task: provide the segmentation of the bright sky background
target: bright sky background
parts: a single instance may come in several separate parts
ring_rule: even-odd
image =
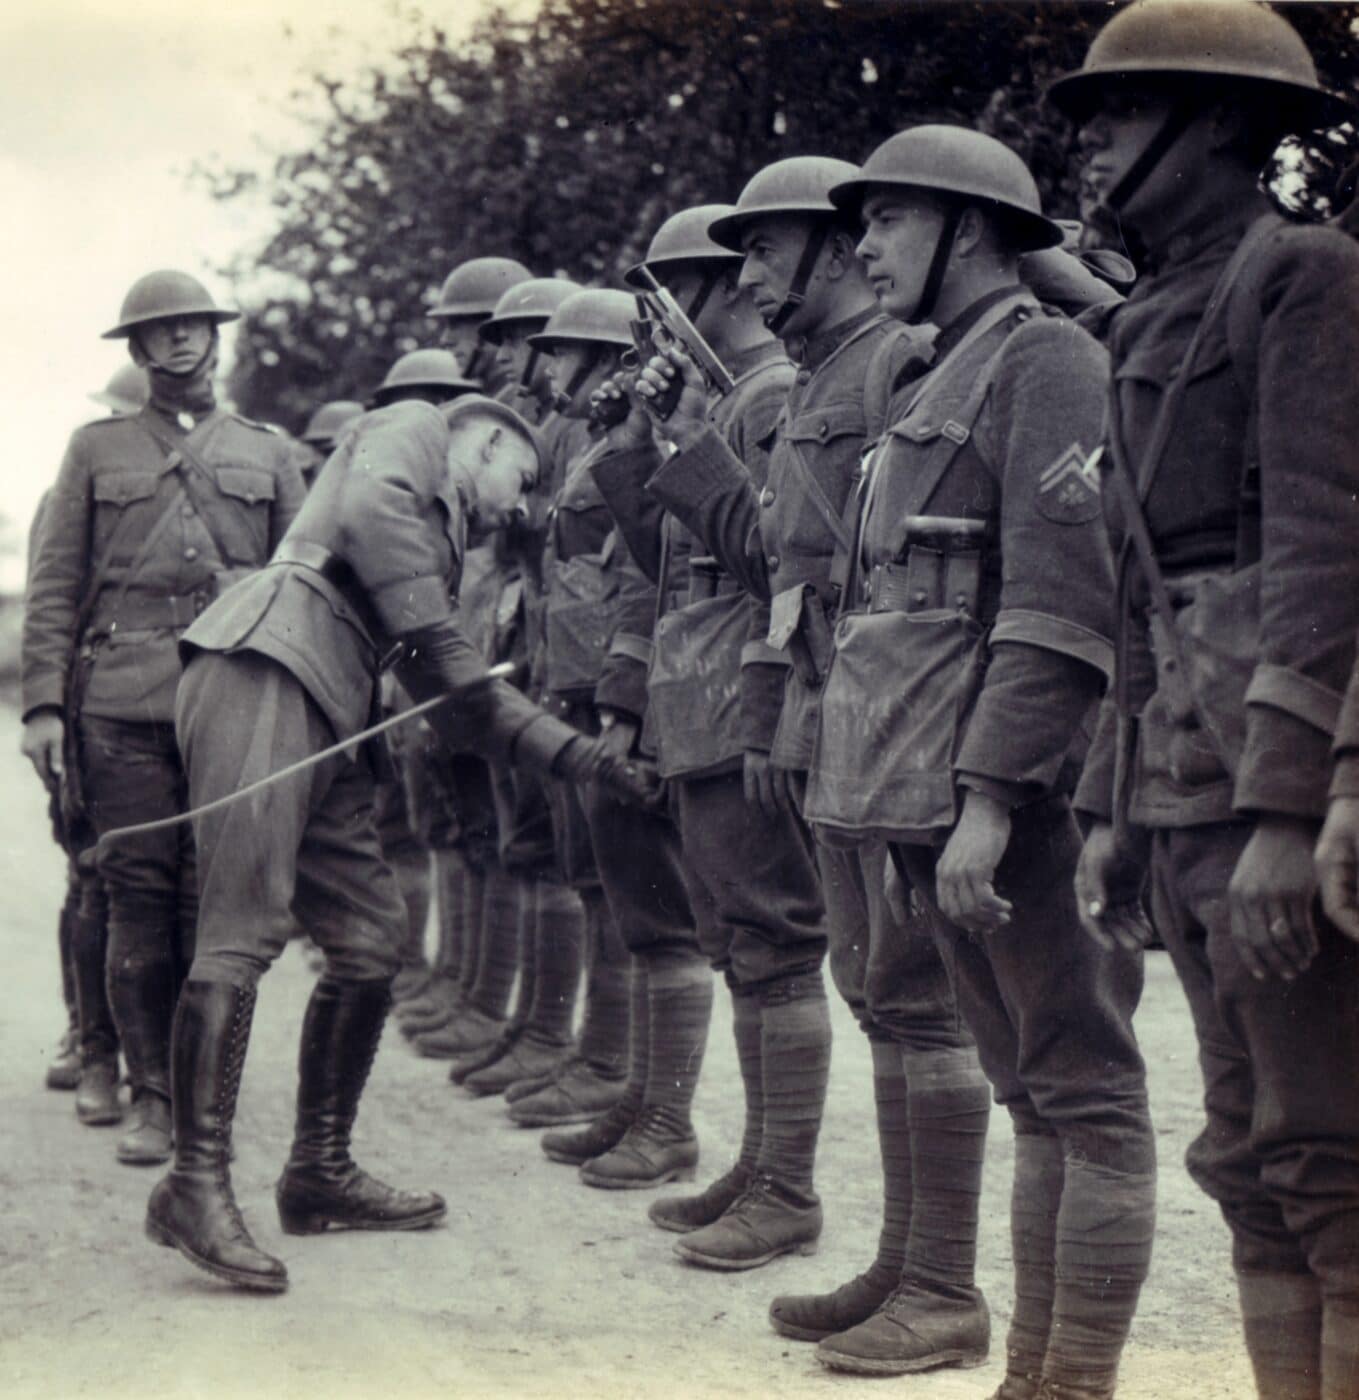
[[[18,591],[23,579],[23,539],[38,498],[54,476],[71,429],[103,411],[84,396],[102,387],[127,352],[98,335],[114,323],[124,291],[143,271],[176,266],[201,276],[220,300],[229,292],[212,271],[268,228],[268,209],[217,205],[185,178],[195,162],[219,156],[232,164],[256,164],[271,151],[294,148],[306,135],[289,108],[289,97],[313,66],[344,77],[391,50],[408,29],[394,0],[235,0],[226,6],[170,0],[43,0],[39,4],[0,3],[0,396],[5,432],[4,539],[15,550],[0,558],[0,591]],[[428,0],[421,8],[454,36],[467,28],[486,0]]]

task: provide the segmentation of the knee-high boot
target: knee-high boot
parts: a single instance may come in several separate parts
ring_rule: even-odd
[[[162,1245],[175,1247],[196,1266],[239,1286],[258,1291],[281,1292],[288,1286],[284,1264],[258,1249],[251,1238],[234,1199],[229,1169],[231,1130],[255,1004],[255,990],[226,983],[188,981],[183,988],[176,1014],[172,1046],[175,1154],[173,1167],[151,1192],[145,1226],[148,1236]]]
[[[105,918],[78,910],[69,914],[71,950],[78,1015],[81,1066],[75,1101],[76,1117],[87,1125],[118,1124],[124,1115],[117,1093],[118,1042],[108,998],[106,971],[107,928]]]
[[[315,987],[304,1020],[299,1057],[299,1085],[295,1134],[291,1155],[277,1186],[276,1196],[282,1228],[289,1234],[319,1233],[329,1225],[368,1230],[415,1229],[439,1223],[447,1213],[444,1200],[435,1193],[406,1192],[387,1186],[360,1169],[350,1157],[350,1138],[360,1098],[373,1063],[390,1004],[390,985],[386,982],[343,982],[322,976]]]
[[[133,1090],[129,1129],[117,1143],[116,1159],[130,1165],[155,1165],[169,1160],[171,1151],[169,1048],[177,988],[174,949],[175,936],[170,933],[148,937],[144,931],[129,939],[112,926],[108,967],[108,994]]]

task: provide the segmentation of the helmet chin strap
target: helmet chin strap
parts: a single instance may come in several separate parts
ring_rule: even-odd
[[[1121,211],[1191,124],[1198,110],[1195,106],[1183,101],[1176,101],[1172,105],[1160,127],[1139,155],[1105,198],[1104,203],[1116,213]]]
[[[952,255],[964,208],[961,203],[952,203],[945,211],[943,222],[936,240],[930,263],[917,305],[911,315],[907,319],[910,324],[919,324],[928,321],[936,307]]]
[[[598,347],[593,347],[591,353],[579,366],[564,389],[557,392],[554,398],[554,406],[558,412],[565,412],[576,397],[579,391],[599,364],[603,351]]]
[[[767,323],[769,329],[775,336],[780,335],[790,318],[805,302],[807,288],[817,260],[831,232],[830,220],[821,220],[809,232],[783,302]]]
[[[706,270],[689,306],[684,310],[691,322],[696,322],[723,276],[724,268],[720,265]]]
[[[141,362],[147,370],[150,383],[150,400],[176,414],[185,410],[197,414],[212,411],[216,402],[212,381],[219,345],[218,331],[214,325],[208,345],[193,367],[182,372],[162,365],[149,354],[140,336],[133,332],[131,341]]]

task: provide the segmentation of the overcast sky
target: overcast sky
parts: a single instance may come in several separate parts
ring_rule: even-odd
[[[0,374],[7,479],[0,506],[18,553],[0,560],[0,592],[22,585],[22,538],[37,500],[54,475],[71,429],[102,411],[87,399],[125,359],[124,347],[98,338],[115,320],[125,288],[143,272],[167,265],[199,274],[220,299],[230,296],[212,269],[260,237],[268,211],[215,205],[185,179],[194,162],[220,156],[234,164],[254,162],[261,151],[290,148],[305,137],[287,102],[311,64],[333,73],[353,73],[366,59],[392,50],[407,27],[392,0],[235,0],[227,6],[169,0],[44,0],[37,4],[0,4]],[[421,7],[453,33],[465,27],[485,0],[430,0]]]

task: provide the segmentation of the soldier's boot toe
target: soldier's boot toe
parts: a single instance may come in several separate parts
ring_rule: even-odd
[[[287,1270],[281,1261],[258,1248],[247,1230],[225,1176],[202,1172],[190,1174],[172,1171],[152,1190],[145,1223],[145,1234],[159,1245],[177,1248],[184,1257],[202,1269],[237,1286],[256,1291],[276,1293],[287,1289]]]
[[[81,1123],[92,1126],[116,1125],[123,1120],[123,1110],[118,1093],[118,1075],[116,1057],[99,1057],[82,1066],[75,1097],[75,1115]]]
[[[738,1163],[697,1194],[664,1198],[652,1203],[647,1216],[658,1228],[677,1233],[689,1233],[712,1224],[724,1214],[750,1184],[752,1172]]]
[[[699,1144],[691,1126],[670,1109],[654,1106],[645,1106],[614,1148],[584,1163],[579,1170],[582,1183],[598,1188],[619,1190],[651,1188],[672,1181],[688,1181],[693,1179],[699,1156]]]
[[[412,1041],[417,1053],[423,1057],[439,1059],[452,1059],[466,1054],[495,1041],[506,1029],[506,1020],[489,1014],[474,1006],[468,1006],[463,1008],[443,1026],[428,1033],[417,1034]]]
[[[738,1271],[759,1267],[782,1255],[795,1252],[806,1256],[816,1252],[822,1227],[822,1210],[818,1201],[786,1187],[764,1173],[757,1173],[747,1188],[717,1221],[678,1240],[673,1248],[682,1260],[696,1266],[725,1271]]]
[[[1038,1377],[1028,1374],[1008,1373],[1000,1386],[989,1398],[989,1400],[1038,1400],[1040,1381]]]
[[[403,966],[394,979],[392,985],[393,1008],[410,1005],[420,999],[431,989],[433,982],[433,974],[430,968],[422,964],[411,964]]]
[[[150,1090],[141,1090],[136,1093],[132,1104],[129,1129],[119,1140],[116,1147],[116,1157],[119,1162],[130,1165],[158,1165],[171,1159],[173,1148],[170,1103],[157,1092]]]
[[[559,1041],[544,1041],[537,1038],[531,1030],[522,1035],[499,1057],[467,1075],[462,1082],[464,1089],[479,1097],[502,1093],[519,1081],[551,1072],[569,1052],[569,1046]]]
[[[607,1153],[618,1145],[636,1118],[636,1108],[621,1101],[613,1107],[583,1127],[545,1133],[539,1143],[549,1160],[567,1165],[578,1166]]]
[[[294,1236],[321,1233],[329,1227],[376,1231],[396,1231],[429,1228],[443,1221],[447,1213],[446,1203],[438,1193],[404,1191],[386,1185],[350,1162],[339,1172],[323,1169],[287,1168],[276,1186],[276,1201],[283,1232]]]
[[[792,1339],[814,1342],[857,1326],[871,1318],[886,1301],[899,1282],[899,1275],[893,1270],[876,1264],[829,1293],[815,1294],[780,1295],[770,1304],[769,1319],[774,1331]]]
[[[74,1027],[70,1027],[59,1042],[54,1057],[45,1074],[45,1086],[48,1090],[61,1091],[70,1091],[78,1088],[82,1068],[77,1033]]]
[[[817,1344],[816,1359],[829,1369],[863,1375],[895,1375],[910,1374],[947,1366],[967,1368],[984,1365],[990,1348],[990,1312],[979,1292],[966,1299],[943,1297],[908,1283],[898,1287],[872,1317],[855,1327],[827,1337]]]
[[[549,1081],[532,1093],[518,1094],[519,1085],[512,1086],[504,1095],[509,1102],[508,1117],[522,1127],[551,1127],[592,1122],[620,1102],[627,1083],[624,1074],[606,1074],[585,1060],[576,1059],[569,1062]]]

